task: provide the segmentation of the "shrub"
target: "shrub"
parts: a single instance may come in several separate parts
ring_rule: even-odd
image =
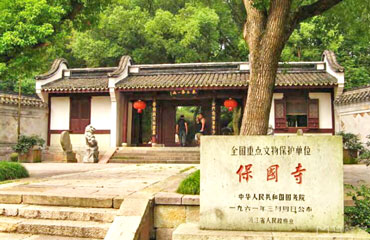
[[[355,206],[347,207],[345,209],[345,217],[346,223],[350,225],[355,227],[359,227],[365,230],[370,233],[370,188],[364,185],[359,187],[355,187],[350,185],[345,185],[352,190],[348,195],[351,196],[354,202]]]
[[[18,160],[18,153],[14,152],[15,153],[11,153],[10,156],[10,161],[13,162],[17,162]]]
[[[364,148],[362,152],[361,151],[358,159],[359,161],[365,163],[368,167],[370,164],[370,150],[365,148]],[[369,149],[370,145],[370,135],[366,135],[368,136],[365,138],[369,139],[366,143],[366,145]]]
[[[342,136],[343,140],[343,147],[346,149],[351,150],[362,151],[364,148],[358,136],[352,133],[346,133],[342,131],[337,133],[338,135]]]
[[[368,166],[370,165],[370,150],[368,150],[364,151],[364,152],[360,154],[359,159],[358,157],[359,162],[364,163]]]
[[[200,193],[200,170],[198,170],[191,174],[181,182],[177,190],[178,193],[185,194],[199,195]]]
[[[13,179],[24,178],[29,177],[29,173],[28,172],[23,165],[19,164],[20,163],[8,162],[0,162],[0,181],[10,180]]]
[[[35,146],[39,146],[41,147],[44,145],[45,141],[45,140],[36,135],[29,136],[21,135],[18,140],[17,144],[16,145],[12,147],[14,151],[20,154],[26,154],[29,150]]]

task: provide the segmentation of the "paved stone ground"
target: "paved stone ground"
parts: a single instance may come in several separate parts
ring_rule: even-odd
[[[192,164],[100,164],[62,163],[38,163],[34,164],[24,164],[30,173],[31,177],[10,183],[0,185],[0,192],[14,192],[20,194],[30,193],[62,196],[101,197],[120,197],[124,198],[136,192],[148,191],[152,193],[157,192],[174,192],[182,179],[188,174],[194,171],[200,165]],[[358,185],[364,183],[370,186],[370,168],[363,165],[344,165],[344,182],[348,184]],[[0,233],[0,240],[4,239],[25,240],[68,240],[72,238],[55,237],[27,234],[10,234]]]
[[[359,165],[344,165],[344,182],[345,184],[358,185],[366,184],[366,185],[370,186],[370,166],[366,167],[368,166],[361,164],[357,164]]]
[[[93,164],[71,163],[35,163],[33,164],[24,164],[30,174],[31,178],[25,179],[8,184],[0,185],[0,192],[22,192],[22,194],[31,193],[38,193],[50,195],[71,196],[116,197],[124,197],[133,193],[141,190],[155,183],[163,181],[172,176],[177,175],[195,165],[181,164]],[[168,183],[168,186],[173,188],[173,184]]]
[[[193,166],[198,169],[199,165],[189,164],[93,164],[71,163],[34,163],[32,164],[24,164],[30,173],[31,178],[19,180],[13,183],[0,185],[0,191],[6,191],[28,193],[42,193],[54,195],[85,196],[105,196],[112,197],[121,196],[123,197],[135,192],[139,191],[153,184],[163,181],[172,176],[177,175]],[[370,168],[363,165],[344,165],[344,181],[346,184],[359,185],[364,183],[370,186]],[[167,189],[162,189],[162,191],[175,191],[177,185],[181,179],[176,178],[175,182],[167,182]]]

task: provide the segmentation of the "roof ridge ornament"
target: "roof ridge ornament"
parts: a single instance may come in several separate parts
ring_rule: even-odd
[[[130,65],[132,61],[131,57],[127,55],[125,55],[121,57],[119,64],[116,70],[111,73],[108,73],[108,77],[113,77],[111,78],[117,77],[124,72],[128,64],[129,65]]]
[[[54,60],[49,71],[43,74],[41,74],[35,77],[36,80],[44,80],[52,76],[56,73],[59,68],[61,64],[65,64],[68,68],[68,63],[66,59],[62,58],[58,58]]]
[[[325,50],[322,55],[322,59],[324,62],[324,58],[326,58],[328,63],[332,69],[336,72],[344,72],[344,67],[340,65],[337,61],[336,56],[334,52],[330,50]]]

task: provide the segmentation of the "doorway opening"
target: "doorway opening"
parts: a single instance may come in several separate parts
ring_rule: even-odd
[[[223,135],[239,135],[241,125],[242,115],[242,109],[240,106],[241,102],[240,104],[238,100],[238,106],[230,112],[226,107],[222,106],[221,105],[220,114],[220,118],[219,122],[220,126],[220,134]]]
[[[149,102],[147,102],[147,107],[141,112],[143,113],[139,113],[135,110],[133,111],[132,118],[133,126],[132,139],[132,143],[130,143],[134,146],[151,146],[152,132],[152,126],[151,122],[152,116],[152,104]]]
[[[186,137],[186,146],[195,146],[197,145],[195,140],[196,128],[196,119],[199,113],[202,113],[202,107],[200,106],[176,106],[176,124],[177,124],[179,120],[181,115],[184,115],[185,120],[188,126],[188,133]],[[178,145],[180,145],[180,141],[177,141]]]

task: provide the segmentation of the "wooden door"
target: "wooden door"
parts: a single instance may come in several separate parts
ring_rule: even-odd
[[[162,142],[165,146],[173,146],[177,145],[175,142],[176,125],[175,120],[176,122],[176,106],[169,103],[163,103],[162,108],[161,126],[161,130]]]

